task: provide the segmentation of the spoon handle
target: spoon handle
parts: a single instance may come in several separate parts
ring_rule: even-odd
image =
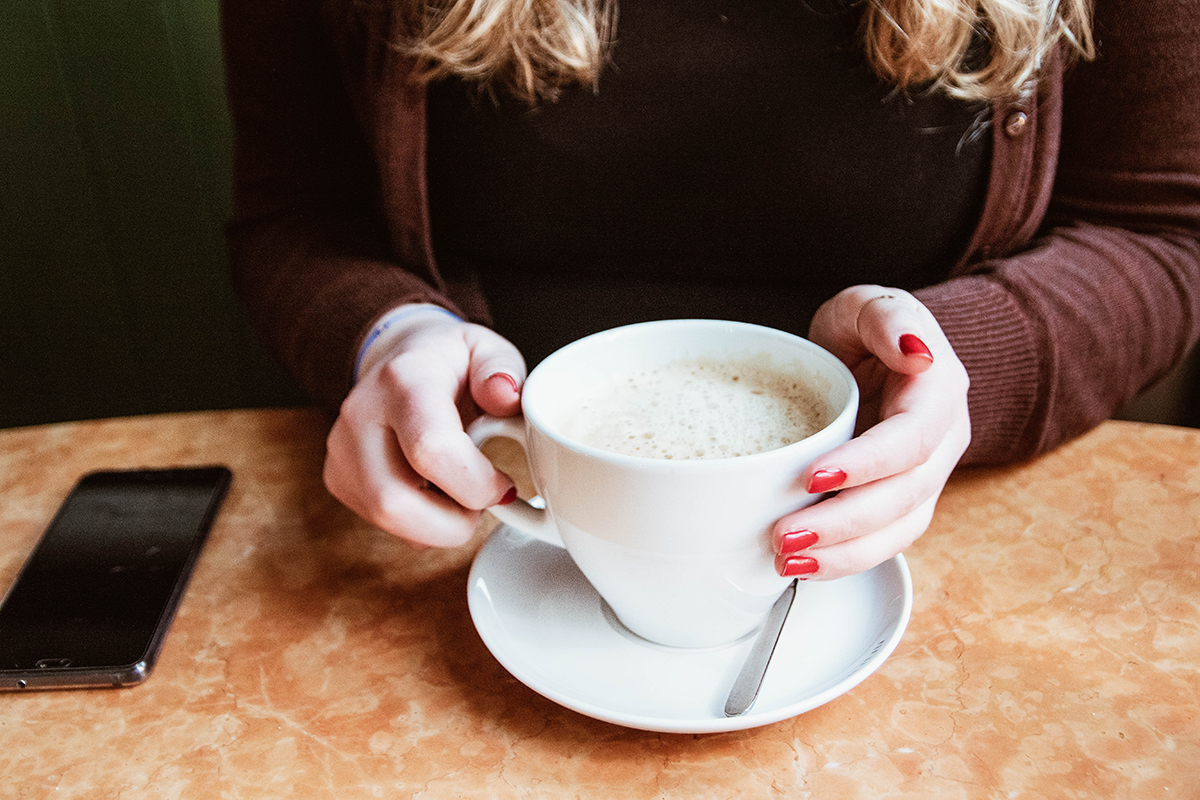
[[[795,596],[797,584],[793,580],[776,601],[769,612],[763,627],[755,640],[744,664],[733,685],[724,709],[725,717],[734,717],[745,713],[754,703]]]

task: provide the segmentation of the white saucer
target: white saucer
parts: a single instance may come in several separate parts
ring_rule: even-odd
[[[900,555],[863,574],[830,582],[801,583],[756,703],[741,717],[725,718],[724,703],[754,637],[713,650],[694,651],[660,646],[638,638],[623,628],[565,551],[502,525],[491,536],[473,562],[468,589],[469,609],[481,638],[500,663],[521,682],[549,699],[585,715],[627,727],[663,732],[700,733],[740,730],[787,719],[824,704],[853,688],[878,668],[896,647],[908,623],[912,604],[911,577],[905,560]]]

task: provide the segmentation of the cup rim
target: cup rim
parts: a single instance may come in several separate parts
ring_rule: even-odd
[[[859,390],[856,379],[845,364],[828,350],[797,334],[753,323],[705,318],[680,318],[633,323],[600,331],[581,338],[557,350],[537,365],[527,378],[525,386],[533,382],[535,389],[544,365],[597,339],[623,337],[645,328],[690,325],[707,328],[736,328],[787,341],[807,350],[829,366],[848,388],[847,398],[839,412],[824,426],[810,436],[784,446],[752,454],[703,459],[664,459],[619,453],[595,447],[565,436],[548,425],[544,417],[528,407],[525,392],[522,397],[522,410],[526,423],[563,448],[613,463],[648,469],[695,470],[710,469],[714,466],[789,457],[791,451],[800,446],[810,447],[815,439],[830,437],[832,431],[843,427],[847,416],[858,416]]]

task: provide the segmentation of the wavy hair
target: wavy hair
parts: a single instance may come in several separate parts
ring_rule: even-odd
[[[934,90],[970,102],[1027,96],[1043,63],[1061,44],[1068,59],[1094,57],[1090,0],[846,0],[846,8],[862,4],[859,38],[865,60],[881,79],[902,90]],[[404,8],[405,28],[411,35],[394,46],[418,60],[418,76],[428,80],[456,74],[489,91],[501,90],[531,102],[556,98],[565,86],[575,84],[596,87],[616,34],[617,0],[394,0],[411,4]]]

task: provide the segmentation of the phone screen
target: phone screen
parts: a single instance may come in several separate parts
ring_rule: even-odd
[[[153,663],[230,479],[230,472],[224,466],[92,473],[78,481],[22,569],[0,607],[0,689],[125,685],[145,679]]]

